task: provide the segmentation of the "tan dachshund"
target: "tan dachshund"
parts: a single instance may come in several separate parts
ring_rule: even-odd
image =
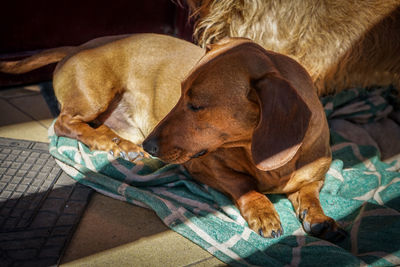
[[[325,239],[334,241],[344,237],[345,233],[334,220],[324,214],[319,201],[319,192],[331,162],[331,152],[329,144],[329,130],[324,111],[310,77],[302,66],[289,57],[266,50],[248,39],[236,38],[223,40],[213,46],[193,69],[182,84],[182,95],[177,104],[146,139],[143,143],[143,148],[149,153],[171,163],[184,164],[194,178],[230,196],[251,228],[264,237],[280,237],[283,232],[279,216],[271,202],[264,194],[286,194],[292,203],[306,232]]]
[[[76,139],[87,145],[92,149],[109,151],[116,156],[120,155],[126,159],[133,160],[146,154],[139,145],[155,126],[172,108],[179,98],[181,90],[181,82],[190,69],[204,54],[204,50],[188,42],[165,35],[149,34],[139,34],[130,36],[112,36],[95,39],[77,47],[63,47],[47,50],[21,61],[0,62],[0,71],[11,73],[23,73],[60,60],[54,73],[53,84],[56,96],[61,106],[61,112],[54,126],[57,135]]]

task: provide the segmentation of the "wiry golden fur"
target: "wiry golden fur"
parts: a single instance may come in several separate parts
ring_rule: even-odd
[[[194,37],[201,46],[213,43],[225,37],[247,37],[260,44],[266,49],[275,51],[289,56],[297,60],[308,70],[320,94],[332,93],[353,86],[383,85],[392,84],[400,89],[400,0],[372,0],[368,1],[346,0],[305,0],[299,1],[283,0],[187,0],[193,15],[196,19]]]

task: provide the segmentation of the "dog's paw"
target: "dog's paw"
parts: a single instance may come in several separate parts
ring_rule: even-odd
[[[144,151],[142,147],[135,144],[127,140],[118,137],[114,137],[112,140],[113,145],[112,146],[110,150],[109,148],[109,153],[115,157],[120,157],[128,161],[132,161],[133,162],[140,159],[144,158],[148,158],[150,157],[148,153]]]
[[[309,234],[331,242],[338,242],[342,240],[347,237],[347,232],[340,227],[335,220],[323,214],[319,213],[313,213],[311,209],[305,209],[300,212],[299,216],[303,226],[304,230]]]
[[[240,202],[240,206],[239,208],[243,216],[248,223],[249,227],[258,234],[263,237],[270,238],[277,238],[283,235],[283,230],[278,213],[276,211],[273,205],[270,201],[265,195],[260,194],[256,198],[250,199],[247,201],[242,199]]]

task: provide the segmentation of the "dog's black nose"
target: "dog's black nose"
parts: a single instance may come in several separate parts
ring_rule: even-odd
[[[159,149],[158,142],[157,138],[149,138],[151,139],[146,139],[143,143],[143,149],[151,155],[155,157],[159,156],[158,155]]]

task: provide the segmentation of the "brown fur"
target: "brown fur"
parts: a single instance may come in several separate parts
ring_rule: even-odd
[[[309,0],[299,1],[285,0],[279,1],[266,0],[186,0],[192,11],[192,16],[196,18],[194,37],[202,47],[227,37],[248,37],[265,48],[287,55],[295,59],[305,67],[311,76],[317,88],[320,95],[336,92],[349,87],[392,84],[400,88],[400,0],[351,1],[343,0]]]
[[[286,193],[292,202],[307,232],[332,240],[343,235],[334,220],[324,215],[319,202],[318,194],[331,161],[328,127],[324,113],[308,74],[298,63],[288,57],[269,51],[245,39],[226,39],[210,47],[210,51],[195,65],[203,54],[203,50],[191,44],[171,37],[148,34],[140,34],[129,37],[121,36],[97,39],[78,47],[67,47],[44,52],[20,63],[2,63],[3,71],[9,67],[11,73],[29,69],[62,59],[55,71],[53,83],[56,95],[61,105],[61,113],[55,124],[55,130],[58,135],[74,138],[86,144],[92,149],[109,151],[134,161],[143,150],[139,145],[154,127],[171,109],[181,95],[179,102],[150,135],[144,145],[149,152],[168,162],[184,163],[195,178],[227,194],[233,199],[252,229],[266,237],[279,237],[283,232],[278,215],[269,199],[261,193]],[[183,82],[180,95],[180,82],[194,64],[195,66]]]
[[[324,111],[310,77],[302,66],[289,57],[266,50],[247,39],[225,39],[213,46],[192,70],[182,84],[182,94],[177,104],[146,139],[143,144],[144,149],[149,153],[171,163],[183,163],[195,179],[223,192],[231,197],[252,229],[266,237],[279,237],[283,232],[278,215],[270,201],[263,193],[283,193],[288,195],[307,232],[328,239],[343,237],[343,233],[338,227],[334,220],[324,215],[318,199],[318,194],[331,161],[328,126]]]
[[[146,155],[139,145],[153,128],[170,110],[177,101],[180,95],[180,83],[190,69],[204,53],[202,49],[188,42],[164,35],[150,34],[138,34],[130,36],[112,36],[95,39],[77,47],[64,47],[48,50],[23,60],[14,62],[0,62],[0,71],[12,73],[22,73],[61,60],[56,67],[53,80],[54,91],[61,106],[61,112],[54,126],[57,135],[75,138],[93,149],[109,151],[116,155],[120,155],[127,159],[134,160],[141,155]]]

